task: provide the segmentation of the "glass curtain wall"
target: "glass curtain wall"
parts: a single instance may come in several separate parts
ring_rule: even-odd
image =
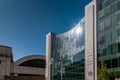
[[[84,71],[85,73],[84,69],[85,71],[84,66],[85,68],[84,63],[84,43],[85,41],[84,36],[85,38],[84,33],[84,19],[80,21],[74,28],[69,31],[62,34],[55,34],[52,38],[52,49],[51,54],[52,52],[51,60],[52,58],[53,62],[51,66],[51,80],[62,80],[60,79],[65,80],[84,80]]]
[[[119,68],[120,64],[118,63],[120,63],[120,59],[118,58],[120,58],[119,53],[120,55],[120,0],[102,0],[100,10],[99,8],[98,14],[98,18],[97,16],[98,22],[98,49],[99,61],[101,61],[103,59],[106,63],[107,64],[107,68]]]

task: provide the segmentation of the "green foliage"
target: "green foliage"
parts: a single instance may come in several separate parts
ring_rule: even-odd
[[[109,78],[120,78],[120,71],[112,71],[108,72],[109,76]]]
[[[106,63],[105,65],[104,61],[101,61],[101,67],[99,68],[98,66],[98,69],[97,80],[109,80],[109,76],[107,70]]]
[[[101,61],[101,65],[102,66],[98,67],[97,72],[97,80],[114,80],[116,78],[120,78],[120,71],[107,71],[107,68],[105,63],[103,62],[105,61]]]

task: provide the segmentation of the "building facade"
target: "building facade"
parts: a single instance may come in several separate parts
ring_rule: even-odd
[[[46,64],[47,62],[46,67],[46,80],[84,80],[84,75],[85,77],[84,71],[85,67],[84,60],[85,53],[84,55],[84,19],[82,19],[75,27],[67,32],[63,33],[64,34],[48,33],[48,35],[46,37]]]
[[[103,60],[106,63],[108,71],[109,70],[120,70],[120,0],[104,0],[100,2],[100,7],[98,11],[97,17],[98,21],[98,38],[97,36],[98,40],[98,52],[99,56],[98,60],[99,62]]]
[[[32,55],[21,58],[18,60],[14,62],[13,59],[12,48],[7,46],[0,45],[0,80],[19,80],[17,79],[22,80],[33,80],[32,78],[34,78],[34,80],[39,80],[37,79],[41,80],[45,80],[45,56],[37,55]]]
[[[103,61],[105,62],[107,66],[107,70],[109,71],[114,70],[112,71],[120,70],[120,0],[94,0],[88,4],[85,8],[85,76],[86,80],[97,80],[97,65],[100,66],[100,62]],[[97,63],[98,61],[98,65]]]
[[[76,31],[75,31],[77,27],[75,27],[71,30],[65,33],[61,34],[49,33],[47,36],[47,43],[46,47],[47,51],[47,56],[46,56],[48,60],[47,61],[47,68],[48,72],[47,77],[48,79],[46,80],[58,80],[62,79],[64,80],[73,79],[73,80],[77,79],[93,80],[97,80],[97,67],[100,66],[100,61],[104,61],[106,63],[108,71],[115,70],[113,71],[120,70],[120,0],[92,0],[89,4],[85,6],[85,39],[81,38],[81,39],[85,40],[84,44],[81,45],[85,45],[85,49],[83,50],[85,54],[82,56],[82,52],[78,50],[80,49],[80,46],[82,41],[78,43],[77,44],[77,40],[79,40],[75,34]],[[81,71],[79,71],[79,68],[82,66],[78,66],[80,67],[76,69],[75,68],[70,66],[75,66],[74,63],[74,62],[83,60],[83,64],[84,63],[85,63],[84,68],[85,72],[84,73],[85,78],[78,77],[76,76],[80,74],[76,74],[77,70],[81,75]],[[52,63],[50,65],[49,63],[52,59]],[[80,54],[77,54],[77,51],[80,52]],[[77,58],[74,58],[74,56],[77,56]],[[59,61],[62,61],[62,65],[61,67],[61,62]],[[83,59],[80,58],[81,55]],[[78,63],[81,64],[82,64],[82,63]],[[62,72],[63,74],[60,73]],[[57,61],[57,65],[56,63]],[[61,76],[62,74],[62,78]]]

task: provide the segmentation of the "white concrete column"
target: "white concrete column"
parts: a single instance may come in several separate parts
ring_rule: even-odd
[[[97,35],[96,37],[97,33],[97,29],[96,26],[97,28],[96,24],[97,20],[96,17],[97,7],[96,9],[97,5],[96,0],[93,0],[92,2],[88,4],[85,8],[85,80],[97,80]]]

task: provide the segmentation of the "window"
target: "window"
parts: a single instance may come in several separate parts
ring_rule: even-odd
[[[111,20],[109,19],[108,18],[105,22],[105,28],[106,30],[110,28],[111,26]]]
[[[115,27],[117,24],[117,16],[115,14],[114,17],[113,15],[111,19],[112,23],[112,27]]]
[[[106,61],[107,68],[111,68],[111,60],[106,60],[105,63]]]
[[[120,68],[120,58],[118,59],[119,65]]]
[[[118,13],[117,16],[117,21],[119,25],[120,23],[120,13]]]
[[[107,55],[111,54],[111,50],[112,52],[111,47],[112,46],[108,46],[106,49],[106,55]]]
[[[112,44],[112,54],[114,54],[118,52],[118,45],[116,44]]]
[[[120,10],[120,0],[118,3],[118,10]]]
[[[112,32],[112,41],[115,41],[118,37],[118,30],[116,30]]]
[[[105,36],[105,40],[106,42],[110,42],[111,40],[111,33],[107,33]]]
[[[99,26],[99,31],[104,31],[104,22],[101,22]]]
[[[105,15],[108,16],[111,12],[110,7],[109,7],[105,9]]]
[[[102,50],[102,56],[105,56],[106,54],[106,49],[104,47]]]
[[[104,16],[104,10],[101,10],[98,14],[99,18],[105,17]]]
[[[118,59],[112,59],[112,68],[114,68],[118,67]]]
[[[99,40],[98,43],[101,44],[105,43],[105,36],[104,35],[100,37],[99,36]]]
[[[98,53],[100,58],[101,55],[102,57],[102,53],[103,49],[101,48],[100,48]]]
[[[102,57],[100,56],[105,56],[106,55],[106,51],[105,50],[107,49],[103,48],[100,48],[99,51],[99,56]]]
[[[118,35],[120,38],[120,28],[118,31]]]
[[[112,8],[111,12],[113,13],[117,11],[117,5],[115,4],[111,6],[111,10]]]
[[[99,60],[98,65],[101,69],[101,61],[100,62]]]
[[[120,43],[118,43],[118,51],[120,54]]]

